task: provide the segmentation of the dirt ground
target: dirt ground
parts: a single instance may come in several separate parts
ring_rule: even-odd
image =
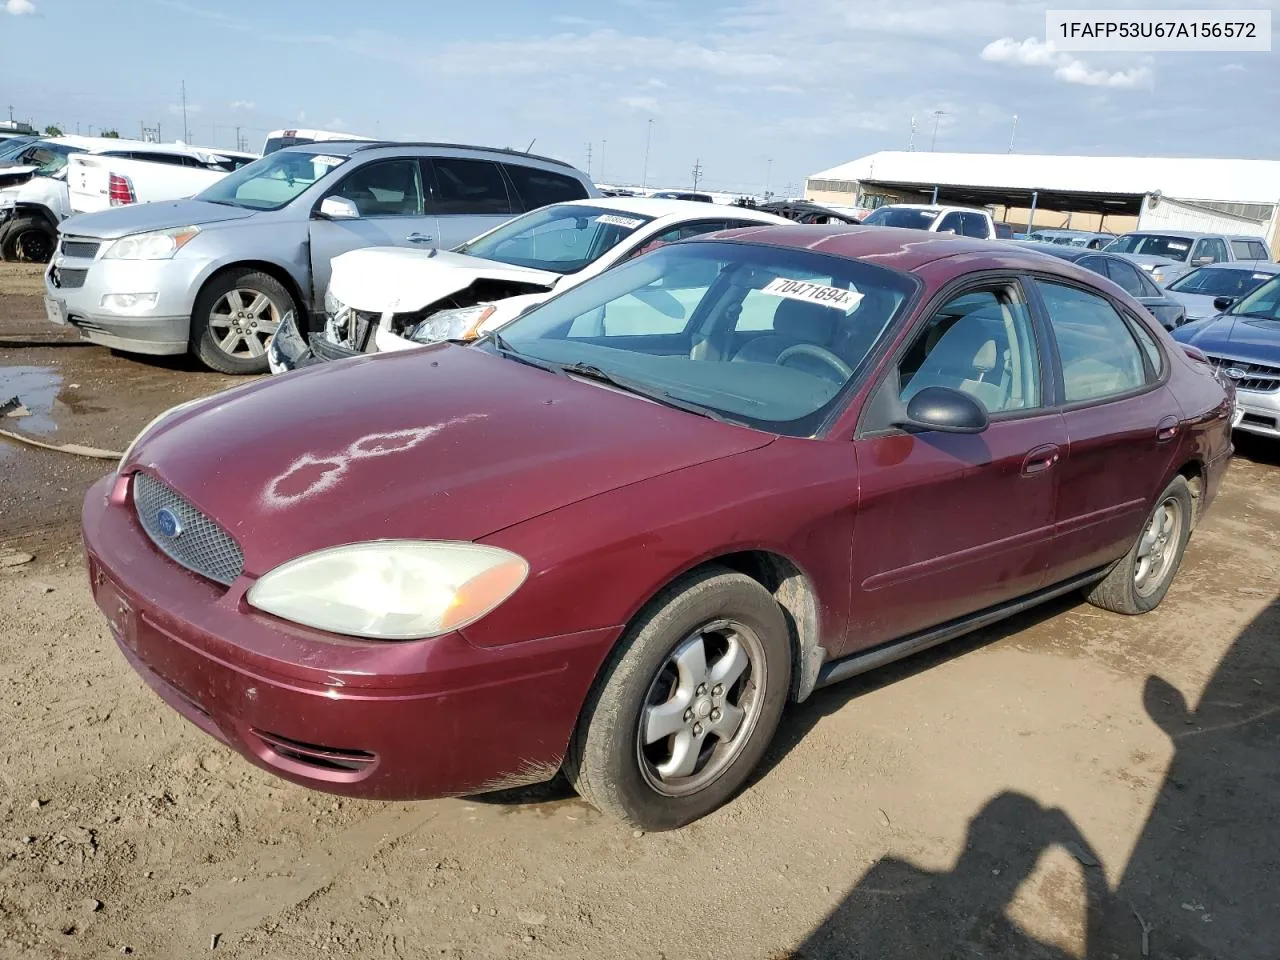
[[[789,958],[1275,958],[1280,937],[1280,586],[1280,446],[1243,440],[1218,504],[1195,536],[1168,600],[1152,615],[1128,620],[1067,599],[931,653],[826,691],[790,711],[762,771],[738,801],[679,833],[640,836],[614,825],[556,784],[511,795],[407,804],[343,801],[276,781],[172,714],[125,666],[88,594],[75,524],[84,488],[112,464],[0,441],[0,547],[34,554],[34,561],[0,570],[0,958],[307,958]],[[176,362],[144,361],[84,345],[44,321],[36,272],[0,266],[0,402],[17,393],[32,416],[0,423],[43,440],[120,450],[160,409],[232,382]]]

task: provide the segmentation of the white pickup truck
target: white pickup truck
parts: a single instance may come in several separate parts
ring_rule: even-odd
[[[182,144],[160,144],[109,138],[65,137],[36,141],[15,160],[15,166],[0,167],[0,259],[45,263],[53,254],[58,223],[75,213],[92,212],[118,205],[184,198],[199,192],[237,167],[256,159],[256,155],[192,147]]]

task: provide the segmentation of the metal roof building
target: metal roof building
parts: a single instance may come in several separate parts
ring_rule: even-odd
[[[1280,161],[1267,160],[984,154],[888,151],[872,154],[813,175],[806,180],[806,198],[864,207],[869,199],[882,196],[966,205],[1123,215],[1151,219],[1162,206],[1165,216],[1200,216],[1197,226],[1211,230],[1264,235],[1270,243],[1276,241],[1277,211],[1280,207]]]

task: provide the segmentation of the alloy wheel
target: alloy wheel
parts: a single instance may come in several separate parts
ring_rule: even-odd
[[[1156,591],[1167,577],[1176,559],[1182,531],[1183,511],[1181,502],[1176,497],[1167,497],[1155,510],[1138,544],[1134,576],[1135,588],[1140,596],[1147,597]]]
[[[232,289],[214,303],[210,313],[208,323],[218,348],[228,356],[238,359],[256,359],[265,356],[267,340],[278,330],[281,319],[279,307],[264,293],[250,289]]]

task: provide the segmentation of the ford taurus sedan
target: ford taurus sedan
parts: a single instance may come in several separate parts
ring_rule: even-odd
[[[1117,285],[1065,261],[990,242],[891,228],[787,226],[734,231],[663,247],[570,290],[472,346],[447,344],[308,368],[175,408],[142,432],[117,469],[88,492],[82,519],[92,588],[126,659],[174,709],[260,766],[307,787],[368,798],[399,799],[478,793],[549,779],[560,771],[595,806],[645,830],[678,828],[729,801],[763,757],[788,701],[1073,590],[1107,610],[1138,615],[1160,604],[1228,464],[1233,400],[1197,351],[1179,346]],[[657,309],[656,290],[697,303],[685,318]]]

